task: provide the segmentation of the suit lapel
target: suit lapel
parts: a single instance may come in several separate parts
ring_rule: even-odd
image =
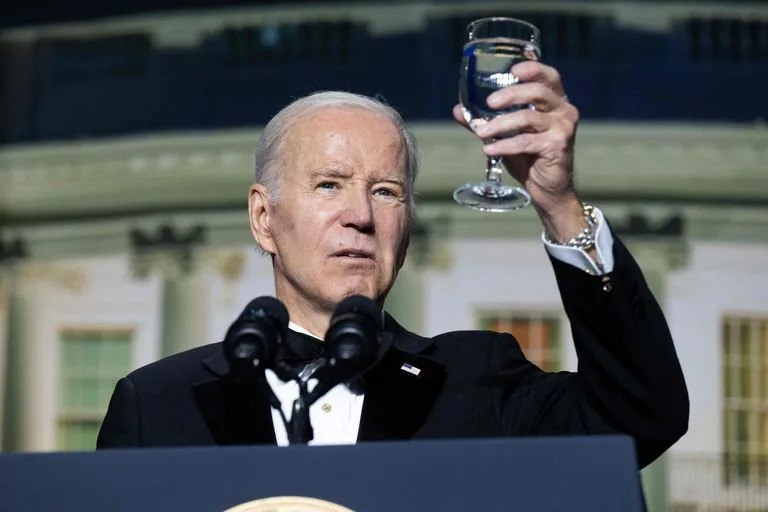
[[[401,439],[410,439],[424,422],[445,380],[445,370],[443,365],[425,357],[435,348],[432,340],[415,335],[399,325],[387,314],[383,336],[383,342],[388,348],[381,354],[378,362],[364,375],[365,389],[365,397],[358,435],[358,441]]]
[[[407,331],[387,314],[378,361],[364,375],[365,397],[358,436],[359,441],[410,439],[423,424],[445,380],[445,366],[429,358],[435,348],[432,340]],[[193,392],[200,411],[216,443],[220,445],[259,444],[276,444],[270,406],[264,393],[259,391],[258,386],[267,384],[241,380],[231,372],[221,346],[203,363],[212,374],[212,378],[193,387]]]
[[[229,371],[229,366],[220,345],[218,350],[202,363],[215,375],[212,379],[193,386],[193,392],[202,415],[216,443],[220,445],[276,443],[269,404],[264,393],[257,388],[262,385],[266,386],[265,382],[250,381],[242,380]]]

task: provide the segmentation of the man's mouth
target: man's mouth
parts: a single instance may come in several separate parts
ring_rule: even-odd
[[[333,254],[333,256],[338,257],[342,257],[362,259],[373,259],[373,253],[368,251],[353,249],[343,249]]]

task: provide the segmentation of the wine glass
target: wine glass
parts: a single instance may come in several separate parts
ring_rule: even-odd
[[[539,30],[532,24],[514,18],[493,17],[475,20],[467,26],[467,41],[463,49],[459,87],[459,98],[464,118],[469,124],[486,122],[497,116],[534,106],[529,104],[516,105],[500,110],[491,109],[487,103],[487,97],[497,90],[518,83],[518,78],[510,72],[515,63],[527,60],[538,61],[540,57]],[[453,197],[460,204],[486,212],[502,212],[515,210],[527,206],[532,198],[523,188],[502,183],[501,157],[487,157],[486,180],[464,184],[454,191]],[[501,138],[512,137],[520,132],[513,131],[504,134]],[[490,143],[498,139],[487,138],[483,142]]]

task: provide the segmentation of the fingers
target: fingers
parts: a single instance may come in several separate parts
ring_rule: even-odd
[[[485,145],[483,148],[484,153],[489,156],[508,156],[526,154],[538,154],[545,148],[546,138],[539,134],[531,134],[523,133],[511,138],[503,139],[490,144]]]
[[[482,138],[504,137],[511,132],[543,132],[549,130],[552,121],[539,111],[527,109],[522,109],[517,111],[497,117],[484,124],[481,124],[475,127],[475,133]]]
[[[568,137],[575,133],[579,118],[578,110],[569,103],[563,102],[556,110],[545,112],[538,109],[534,110],[523,108],[519,110],[501,115],[483,124],[475,126],[475,133],[482,138],[488,139],[496,137],[501,138],[509,137],[509,133],[529,132],[540,133],[552,130],[561,131]]]
[[[559,72],[553,67],[534,61],[523,61],[513,66],[510,71],[522,82],[538,82],[544,84],[558,96],[565,96],[564,90]]]
[[[455,120],[465,127],[468,127],[468,123],[464,117],[462,108],[459,104],[455,104],[452,110],[452,114]]]
[[[564,96],[558,95],[550,88],[545,84],[538,82],[529,82],[506,87],[495,92],[488,96],[487,102],[490,107],[495,109],[502,110],[517,105],[534,104],[539,111],[546,112],[553,111],[562,105],[566,100]]]
[[[486,121],[474,123],[471,129],[480,137],[486,140],[496,138],[501,140],[485,145],[484,150],[488,156],[547,155],[559,158],[570,152],[579,118],[578,110],[570,103],[565,95],[559,73],[555,68],[533,61],[524,61],[513,66],[511,71],[520,79],[520,83],[498,90],[488,97],[488,105],[495,110],[513,110]],[[459,105],[453,108],[453,116],[462,125],[469,128]],[[512,107],[520,107],[526,105],[534,105],[535,109],[520,108],[516,110]]]
[[[511,157],[519,155],[537,155],[551,161],[560,161],[567,159],[572,147],[572,143],[575,132],[558,127],[542,133],[523,133],[510,138],[502,139],[486,145],[482,149],[487,156],[500,156]]]

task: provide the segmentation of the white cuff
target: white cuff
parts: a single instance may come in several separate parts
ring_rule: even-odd
[[[554,258],[583,270],[591,274],[598,275],[606,274],[612,272],[614,266],[613,249],[613,238],[611,232],[605,225],[603,213],[600,209],[594,207],[594,213],[598,220],[595,237],[595,247],[597,254],[598,260],[601,264],[602,268],[594,261],[593,261],[583,249],[563,246],[550,243],[545,240],[544,232],[542,234],[542,240],[548,253]]]

